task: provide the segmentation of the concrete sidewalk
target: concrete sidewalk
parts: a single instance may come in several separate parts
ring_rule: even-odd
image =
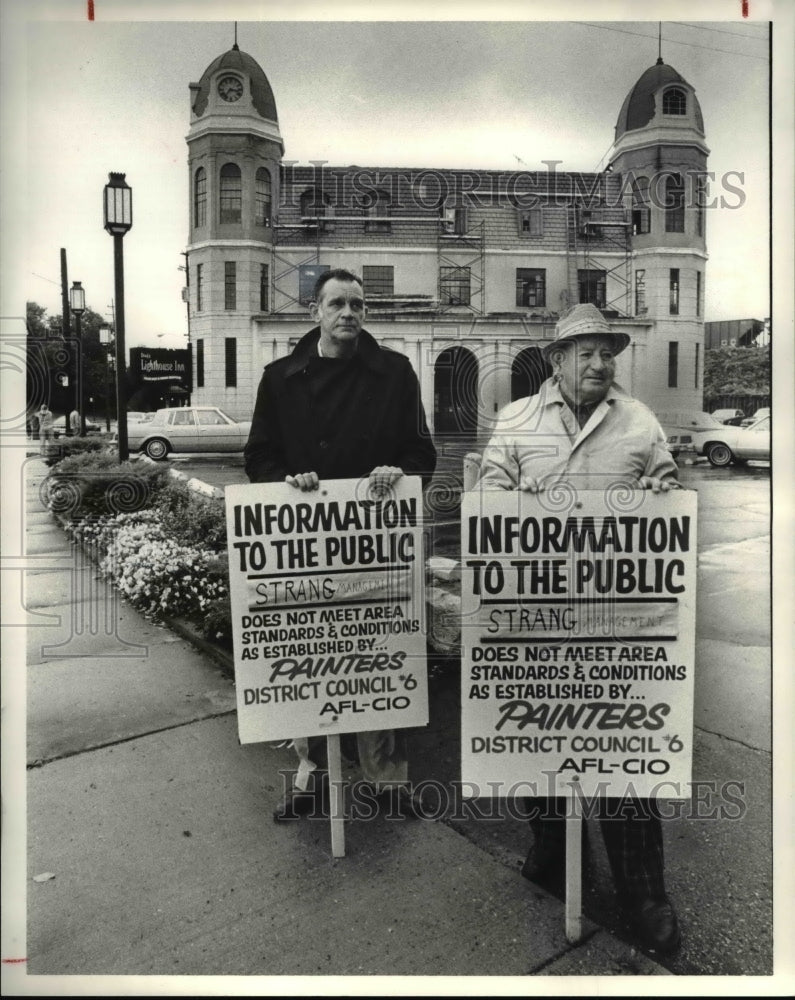
[[[346,823],[346,858],[332,859],[327,821],[275,825],[270,816],[283,788],[280,772],[293,770],[293,752],[263,744],[239,746],[232,679],[217,661],[168,629],[147,621],[111,590],[43,508],[39,488],[48,469],[37,458],[28,462],[25,597],[27,613],[27,975],[396,976],[658,975],[668,971],[628,944],[586,920],[584,942],[572,947],[565,939],[563,902],[522,879],[518,870],[529,840],[526,825],[517,823],[514,850],[490,846],[489,820],[466,820],[483,825],[476,836],[462,833],[460,822],[417,820],[351,820]],[[449,771],[453,756],[433,744],[433,733],[416,733],[417,772]]]

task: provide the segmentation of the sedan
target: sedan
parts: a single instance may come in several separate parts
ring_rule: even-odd
[[[727,425],[740,425],[745,416],[742,410],[736,408],[734,409],[718,409],[712,412],[712,416],[716,418],[720,423]]]
[[[235,421],[219,408],[211,406],[192,406],[158,409],[150,421],[133,423],[128,426],[128,443],[130,451],[141,451],[150,458],[158,461],[166,458],[169,453],[226,452],[242,452],[248,439],[251,425],[250,421]]]
[[[761,418],[748,427],[724,426],[719,430],[708,430],[694,435],[694,444],[697,454],[705,456],[713,466],[722,467],[734,464],[743,464],[749,460],[770,460],[770,415]]]
[[[64,416],[54,420],[53,427],[54,436],[56,439],[66,435],[66,417]],[[103,429],[101,425],[87,418],[86,417],[85,424],[86,435],[91,434],[101,433]]]
[[[757,409],[752,416],[741,421],[740,426],[745,427],[750,425],[762,417],[770,415],[770,407],[762,407]]]
[[[665,432],[668,447],[672,455],[676,456],[682,452],[694,452],[693,438],[695,433],[710,430],[720,430],[725,426],[713,416],[703,411],[685,411],[656,412],[658,419]]]

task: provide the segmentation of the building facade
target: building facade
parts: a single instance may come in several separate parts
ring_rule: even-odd
[[[188,263],[190,325],[194,348],[194,402],[220,405],[236,418],[249,419],[263,366],[288,353],[309,326],[308,306],[315,278],[326,269],[342,267],[362,275],[369,312],[366,327],[384,344],[407,355],[417,371],[430,426],[436,433],[485,438],[499,409],[513,399],[534,392],[548,373],[540,349],[551,340],[560,312],[578,302],[594,302],[634,343],[619,359],[619,382],[655,410],[700,409],[702,392],[706,244],[703,179],[708,155],[701,112],[693,88],[660,60],[640,77],[621,107],[607,168],[601,173],[562,172],[549,160],[545,170],[516,172],[292,164],[285,156],[273,91],[259,64],[235,46],[208,66],[199,83],[191,84],[191,122],[188,137],[190,184]]]

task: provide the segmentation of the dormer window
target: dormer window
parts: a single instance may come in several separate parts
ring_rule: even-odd
[[[543,235],[543,216],[541,207],[531,209],[520,209],[517,214],[518,232],[520,236],[529,237],[539,237]]]
[[[317,228],[319,232],[334,232],[334,224],[328,220],[334,213],[328,196],[318,189],[307,189],[301,194],[300,206],[302,222]]]
[[[673,115],[684,116],[687,112],[687,100],[685,92],[681,88],[673,87],[668,89],[664,92],[662,106],[664,115]]]
[[[369,203],[366,209],[367,220],[365,224],[365,232],[391,233],[391,222],[389,217],[391,213],[391,204],[389,194],[384,191],[378,190],[369,195]]]
[[[468,226],[468,214],[466,204],[460,199],[449,197],[445,201],[441,209],[441,219],[442,233],[461,236],[466,234]]]

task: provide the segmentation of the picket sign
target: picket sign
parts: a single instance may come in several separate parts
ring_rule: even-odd
[[[389,488],[375,493],[367,479],[322,481],[318,490],[302,492],[284,483],[236,485],[225,488],[238,729],[241,744],[318,736],[327,737],[333,856],[344,857],[344,801],[340,745],[341,734],[422,726],[428,723],[428,711],[421,478],[403,476]]]
[[[579,490],[568,484],[539,493],[469,491],[462,495],[461,524],[462,784],[468,795],[566,797],[566,935],[571,942],[581,938],[581,877],[583,798],[689,799],[692,767],[697,533],[697,494],[686,489],[657,494],[617,483],[604,490]]]

